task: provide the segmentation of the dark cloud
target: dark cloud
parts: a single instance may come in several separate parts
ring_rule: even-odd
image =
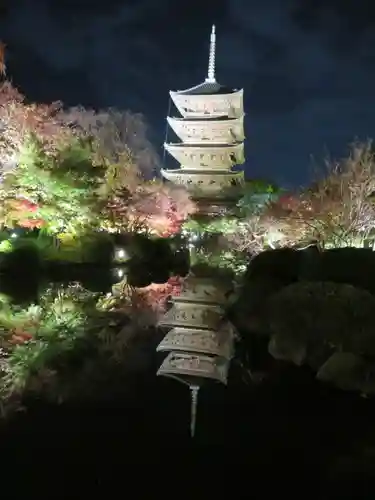
[[[375,10],[372,0],[305,0],[302,2],[299,0],[293,0],[290,4],[290,12],[293,20],[302,28],[314,30],[334,30],[339,37],[348,38],[348,30],[350,34],[349,38],[354,39],[361,36],[365,30],[372,28],[375,24]]]
[[[3,9],[0,13],[0,34],[8,45],[8,66],[14,82],[33,99],[42,100],[62,99],[69,104],[102,107],[111,106],[145,113],[155,132],[155,141],[162,143],[164,131],[169,89],[180,89],[199,83],[205,77],[210,26],[214,21],[218,27],[217,77],[224,83],[245,88],[248,147],[248,172],[297,183],[304,181],[308,174],[311,155],[319,157],[329,149],[335,155],[344,153],[346,145],[356,136],[366,138],[375,128],[374,106],[375,62],[375,9],[369,0],[306,0],[302,2],[295,0],[191,0],[187,2],[145,0],[93,2],[86,0],[66,0],[62,2],[43,0],[8,2],[4,0]]]

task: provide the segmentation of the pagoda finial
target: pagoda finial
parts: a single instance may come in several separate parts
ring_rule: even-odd
[[[216,82],[215,75],[215,62],[216,42],[216,38],[215,25],[213,25],[210,40],[209,62],[208,65],[208,74],[206,80],[208,82]]]
[[[196,419],[198,402],[198,398],[199,386],[195,385],[191,385],[190,387],[191,395],[191,416],[190,427],[191,437],[193,438],[195,434],[196,424]]]

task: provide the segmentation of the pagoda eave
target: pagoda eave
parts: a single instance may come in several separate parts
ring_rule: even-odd
[[[243,90],[236,90],[223,93],[219,92],[205,93],[193,92],[193,89],[197,89],[199,86],[183,91],[170,91],[170,96],[178,110],[184,118],[202,118],[206,117],[213,118],[219,118],[224,117],[233,118],[242,116],[243,112]]]
[[[217,357],[213,357],[199,354],[170,352],[164,360],[157,373],[158,376],[167,376],[190,385],[195,384],[200,385],[206,380],[214,380],[226,384],[228,375],[229,364],[227,360]]]
[[[242,123],[246,114],[244,112],[241,116],[235,117],[225,117],[217,118],[213,119],[208,116],[203,116],[200,118],[186,118],[175,116],[168,116],[167,120],[169,124],[178,123],[183,123],[194,126],[201,126],[207,124],[208,126],[212,126],[216,124],[225,125],[231,125],[235,123]]]
[[[228,328],[224,329],[219,332],[212,330],[204,330],[196,328],[184,328],[180,326],[172,328],[160,343],[157,348],[158,352],[170,351],[181,352],[197,353],[221,357],[229,361],[232,357],[233,353],[233,331]]]
[[[217,169],[221,167],[224,169],[228,169],[237,164],[238,165],[244,163],[244,142],[229,144],[209,144],[165,143],[163,148],[181,165],[191,165],[198,169],[204,170],[208,167]]]
[[[232,90],[225,86],[225,90],[223,91],[224,87],[222,87],[222,91],[218,91],[208,92],[202,90],[209,90],[208,86],[203,87],[204,84],[200,84],[184,90],[171,91],[169,92],[172,99],[175,97],[186,97],[207,101],[208,98],[213,100],[218,99],[226,100],[224,99],[230,99],[234,97],[243,95],[243,89],[234,89]]]
[[[211,169],[209,170],[204,170],[194,169],[183,168],[179,169],[169,170],[161,169],[162,176],[169,180],[178,183],[180,176],[189,177],[194,183],[194,178],[199,179],[206,176],[213,176],[217,179],[244,179],[244,172],[240,171],[220,170]]]
[[[217,143],[211,141],[209,144],[201,143],[181,143],[183,142],[175,143],[164,143],[164,147],[168,152],[172,152],[174,150],[189,150],[193,152],[201,150],[205,151],[209,151],[213,153],[217,150],[221,152],[224,150],[230,150],[236,151],[244,149],[244,145],[243,141],[239,141],[235,143],[231,144],[227,144]]]

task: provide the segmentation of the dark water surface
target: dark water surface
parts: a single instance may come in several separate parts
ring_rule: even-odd
[[[83,496],[92,488],[97,489],[103,487],[107,497],[151,497],[168,494],[184,498],[192,487],[194,498],[211,497],[219,490],[221,496],[241,496],[254,498],[297,493],[300,498],[328,499],[335,498],[367,498],[371,476],[371,464],[349,465],[349,473],[338,466],[340,458],[352,453],[355,444],[369,434],[375,423],[375,405],[373,400],[334,390],[326,385],[317,383],[310,371],[283,364],[262,383],[251,386],[240,382],[241,375],[234,373],[227,388],[211,385],[201,391],[198,412],[196,437],[192,440],[189,435],[190,401],[188,388],[171,380],[158,378],[154,375],[162,359],[149,353],[142,369],[113,396],[112,387],[108,386],[108,397],[89,402],[83,401],[57,406],[41,401],[27,401],[28,410],[18,414],[0,425],[1,476],[14,488],[45,494],[50,498],[73,498],[81,487]],[[78,269],[58,267],[41,279],[38,273],[0,275],[0,292],[18,295],[18,300],[26,301],[37,295],[51,280],[57,282],[81,281],[83,285],[95,291],[109,291],[114,280],[114,269],[85,268]]]
[[[151,371],[138,377],[126,395],[94,403],[54,406],[34,402],[26,413],[20,414],[3,426],[0,436],[2,454],[15,470],[28,471],[36,482],[39,477],[58,478],[63,472],[65,485],[87,487],[99,484],[112,484],[114,488],[134,488],[134,484],[147,494],[162,494],[164,488],[181,488],[183,495],[187,485],[199,482],[205,488],[234,488],[246,491],[251,498],[258,498],[258,492],[271,493],[276,488],[299,491],[302,484],[305,498],[314,493],[317,498],[365,498],[362,494],[369,478],[365,471],[352,470],[350,477],[335,477],[335,463],[339,455],[346,453],[358,438],[374,424],[375,407],[371,401],[335,391],[316,383],[310,374],[303,370],[284,368],[275,377],[256,387],[241,386],[224,388],[213,386],[203,389],[200,398],[196,437],[192,440],[189,435],[189,417],[190,405],[188,389],[169,379],[157,379]],[[350,488],[354,488],[355,496],[350,496]],[[186,486],[179,481],[182,473]],[[360,480],[360,490],[355,485]]]

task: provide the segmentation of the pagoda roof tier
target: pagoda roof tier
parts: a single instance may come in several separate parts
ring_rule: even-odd
[[[213,357],[201,354],[178,352],[171,352],[164,360],[157,373],[160,376],[166,376],[187,384],[200,386],[205,380],[210,379],[225,384],[227,383],[229,364],[225,358],[219,357]]]
[[[181,293],[177,296],[172,296],[172,301],[184,303],[184,302],[193,303],[216,304],[224,305],[228,302],[228,298],[233,288],[233,284],[230,282],[213,278],[205,277],[198,277],[190,274],[184,281]]]
[[[163,177],[177,185],[183,186],[188,190],[194,193],[199,198],[203,197],[207,198],[211,197],[213,198],[223,192],[223,196],[226,196],[224,192],[227,189],[241,186],[244,182],[244,172],[219,171],[205,170],[200,171],[183,169],[178,169],[174,170],[161,170]]]
[[[232,166],[244,163],[244,146],[243,142],[232,144],[195,144],[173,143],[165,143],[164,147],[180,164],[189,165],[189,168],[207,169],[211,168],[216,169],[228,169]]]
[[[234,117],[221,116],[217,117],[204,116],[198,117],[188,117],[184,118],[184,117],[171,116],[167,118],[170,119],[187,123],[193,123],[200,124],[205,123],[213,125],[217,123],[226,122],[231,123],[244,119],[245,113],[244,112],[242,116]]]
[[[194,353],[199,353],[222,357],[228,360],[232,359],[233,351],[233,347],[234,331],[230,324],[228,324],[218,332],[207,330],[201,330],[197,329],[176,327],[169,331],[157,348],[157,352],[170,351],[175,351]]]
[[[209,144],[191,143],[187,144],[183,143],[165,143],[164,145],[167,150],[182,150],[184,149],[192,151],[202,152],[206,152],[209,150],[215,153],[216,151],[220,154],[223,151],[229,150],[230,151],[234,150],[234,151],[243,149],[243,142],[241,141],[234,144],[211,143]]]
[[[183,91],[170,91],[170,96],[176,107],[184,118],[216,118],[220,117],[235,118],[239,117],[243,115],[243,90],[231,90],[227,88],[225,92],[223,91],[224,87],[220,86],[216,88],[217,82],[212,82],[208,85],[206,81],[204,83]],[[222,92],[207,92],[208,89],[220,88],[222,88]]]
[[[214,330],[218,329],[221,323],[224,312],[220,306],[211,304],[210,305],[194,303],[183,303],[175,302],[172,307],[163,317],[159,322],[159,326],[166,327],[172,327],[176,326],[181,327],[188,327],[202,329]]]
[[[168,123],[175,133],[184,143],[193,144],[203,144],[207,143],[214,144],[232,144],[241,142],[245,139],[243,126],[244,116],[236,118],[229,118],[215,120],[211,119],[188,119],[172,117],[167,117]]]
[[[184,90],[172,91],[170,92],[179,95],[197,96],[218,95],[226,95],[236,93],[240,90],[238,89],[234,89],[228,86],[221,84],[215,80],[212,81],[207,79],[204,81],[194,86]]]

